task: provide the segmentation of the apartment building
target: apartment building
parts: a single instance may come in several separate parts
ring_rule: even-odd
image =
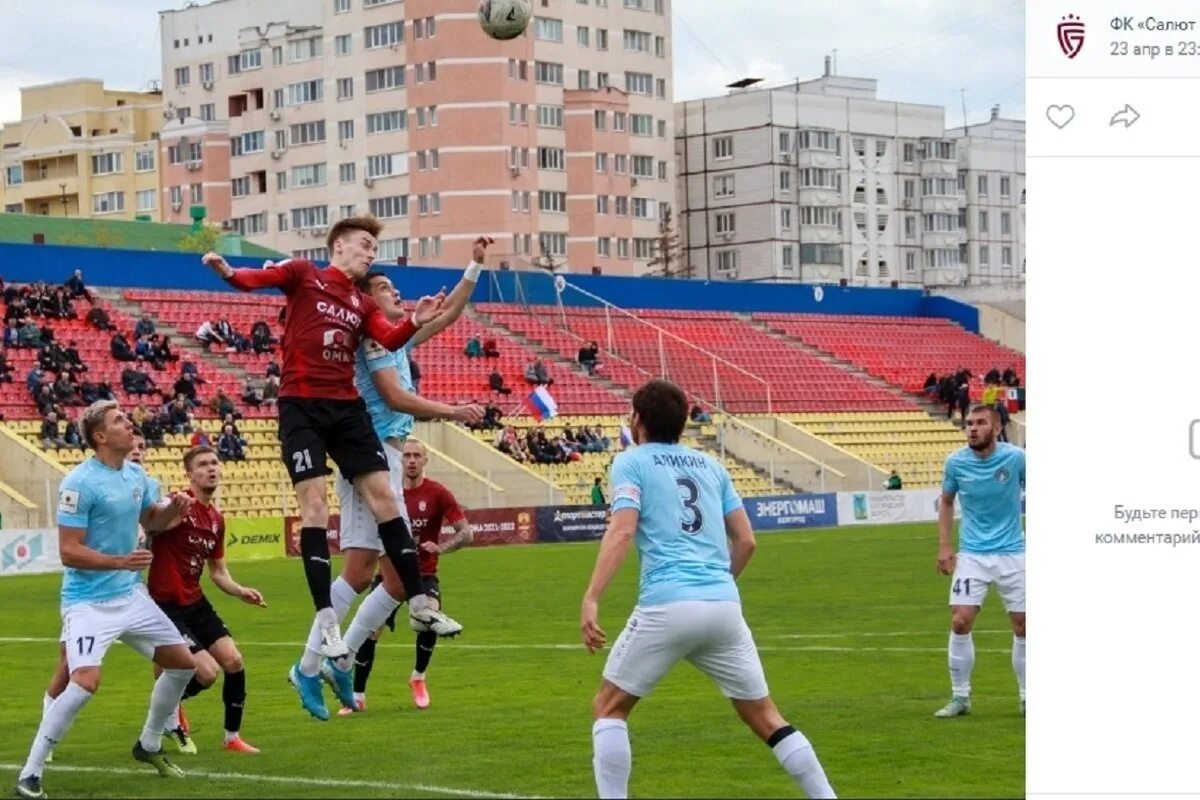
[[[988,122],[949,130],[946,135],[956,140],[959,156],[959,226],[965,235],[960,247],[960,261],[967,267],[967,285],[1017,285],[1024,284],[1026,227],[1025,212],[1025,121],[1003,119],[996,105]]]
[[[492,253],[515,268],[550,265],[570,271],[639,274],[647,270],[663,209],[673,201],[672,69],[669,0],[534,0],[536,16],[525,36],[509,42],[492,41],[478,29],[475,0],[219,0],[161,14],[165,124],[161,151],[168,220],[185,219],[191,205],[204,205],[209,217],[265,246],[317,259],[327,258],[324,240],[329,226],[343,217],[370,212],[385,222],[380,258],[436,265],[465,264],[476,236],[496,237]]]
[[[961,286],[969,277],[961,209],[968,199],[960,164],[988,170],[999,196],[1001,172],[1010,176],[1005,188],[1023,187],[1023,143],[1019,153],[1007,138],[1008,162],[991,155],[965,155],[966,148],[977,148],[984,135],[963,138],[946,131],[942,107],[878,100],[876,80],[832,75],[828,65],[819,79],[763,90],[742,86],[724,96],[676,104],[676,158],[680,180],[677,188],[684,258],[696,277],[869,285]],[[1001,215],[995,211],[995,229],[1000,231]]]
[[[107,90],[100,79],[77,79],[21,89],[21,119],[4,124],[0,132],[0,208],[7,213],[131,220],[137,218],[161,220],[157,151],[162,97],[157,93]]]

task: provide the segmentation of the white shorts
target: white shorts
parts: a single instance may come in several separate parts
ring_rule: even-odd
[[[61,640],[65,645],[69,672],[84,667],[95,667],[101,664],[105,654],[114,642],[120,640],[142,655],[152,658],[157,647],[177,644],[187,645],[176,626],[143,590],[136,589],[128,594],[111,600],[79,603],[66,607],[63,611],[63,626]]]
[[[381,554],[385,552],[378,530],[378,523],[369,506],[350,482],[339,473],[335,483],[340,505],[340,550],[363,549],[376,551]],[[400,512],[411,534],[412,528],[404,498],[402,454],[384,441],[383,448],[389,467],[389,479],[397,500]]]
[[[648,696],[660,680],[681,660],[687,660],[715,682],[726,697],[736,700],[757,700],[768,696],[769,692],[758,652],[751,633],[743,617],[740,604],[729,601],[682,601],[658,606],[636,607],[609,654],[603,673],[604,678],[626,692],[639,698]]]
[[[1003,554],[977,554],[960,552],[957,556],[956,567],[951,580],[949,602],[950,606],[981,606],[988,592],[989,586],[994,583],[1008,613],[1024,612],[1026,599],[1025,553]]]

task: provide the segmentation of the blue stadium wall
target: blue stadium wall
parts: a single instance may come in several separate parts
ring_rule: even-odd
[[[939,317],[953,320],[971,332],[979,332],[978,311],[972,307],[944,297],[927,296],[922,290],[855,288],[825,285],[676,280],[574,274],[567,277],[573,285],[623,308],[659,308],[705,310]],[[60,283],[76,268],[83,269],[85,280],[90,285],[183,290],[231,290],[192,254],[0,243],[0,274],[8,281],[24,282],[39,280]],[[557,302],[553,278],[542,272],[492,272],[478,287],[472,299],[477,302],[519,302],[546,304]],[[462,270],[426,267],[388,268],[401,292],[408,297],[435,292],[443,286],[451,288],[458,280]],[[581,293],[570,291],[563,294],[563,302],[573,305],[599,305]],[[231,257],[234,266],[261,266],[261,260]]]

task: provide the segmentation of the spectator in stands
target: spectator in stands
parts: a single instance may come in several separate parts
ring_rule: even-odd
[[[165,363],[179,361],[179,356],[172,349],[170,340],[170,336],[163,335],[159,341],[157,347],[160,359]]]
[[[74,406],[83,405],[79,394],[79,386],[72,381],[66,372],[61,372],[58,378],[54,385],[54,395],[57,402],[64,406]]]
[[[190,407],[194,407],[198,402],[197,392],[194,380],[185,368],[175,382],[172,388],[172,395],[178,397],[182,396],[187,402]]]
[[[39,329],[40,340],[42,344],[47,344],[55,341],[55,333],[48,321]]]
[[[479,358],[483,356],[483,348],[478,334],[473,334],[467,341],[464,350],[464,354],[469,358]]]
[[[544,363],[535,355],[527,365],[524,371],[524,376],[526,381],[531,384],[539,386],[548,386],[553,384],[554,380],[549,377],[547,369]]]
[[[14,370],[13,365],[9,362],[6,351],[0,347],[0,383],[13,383],[12,374]]]
[[[23,299],[18,297],[8,303],[5,310],[4,320],[7,325],[11,320],[21,324],[29,313],[26,305]]]
[[[502,414],[501,409],[494,404],[490,403],[486,405],[484,415],[480,422],[476,425],[467,426],[477,430],[486,430],[499,429],[503,427],[501,422]]]
[[[281,371],[277,362],[272,358],[268,363],[265,372],[265,377],[270,377],[281,378]]]
[[[265,379],[262,390],[263,404],[271,406],[277,405],[280,382],[279,377],[272,375]]]
[[[76,368],[80,372],[87,372],[88,368],[83,362],[80,355],[75,340],[69,340],[66,348],[63,349],[63,355],[68,366]]]
[[[993,406],[996,410],[1000,418],[1001,429],[997,437],[998,441],[1008,442],[1007,427],[1010,421],[1010,414],[1007,403],[1007,395],[1002,391],[997,397]]]
[[[599,447],[598,452],[607,452],[611,445],[611,439],[604,434],[601,428],[597,426],[593,429],[592,434],[594,439]]]
[[[106,311],[102,308],[98,306],[93,306],[84,319],[99,331],[115,331],[116,327],[112,324]]]
[[[946,404],[947,408],[947,418],[952,420],[957,400],[957,385],[953,376],[947,375],[942,378],[939,385],[939,398],[942,403]]]
[[[958,385],[956,397],[957,402],[961,415],[961,419],[964,425],[969,411],[970,401],[970,390],[968,381],[963,381]]]
[[[62,447],[66,447],[67,443],[61,435],[60,423],[57,415],[54,411],[50,411],[44,415],[44,417],[41,428],[41,440],[43,448],[47,450],[56,450]]]
[[[157,387],[150,375],[146,373],[144,362],[139,359],[134,367],[128,367],[121,373],[122,385],[126,393],[133,395],[142,396],[161,392]]]
[[[259,320],[252,325],[251,334],[251,344],[255,353],[259,354],[270,353],[274,352],[272,345],[278,341],[271,335],[270,326],[265,320]]]
[[[33,394],[33,398],[34,402],[38,408],[40,414],[45,415],[55,408],[56,403],[53,391],[53,386],[48,377],[45,382],[41,383],[35,390]]]
[[[28,372],[25,380],[28,391],[32,394],[36,393],[39,386],[43,381],[46,376],[45,371],[38,367],[34,367]]]
[[[187,375],[194,384],[199,385],[203,385],[208,382],[200,376],[198,368],[194,361],[184,361],[181,367],[181,375]]]
[[[38,326],[31,316],[24,321],[18,332],[18,339],[20,346],[30,348],[40,348],[43,342],[42,331]]]
[[[483,341],[483,356],[486,358],[499,358],[500,355],[495,338],[489,337]]]
[[[577,452],[581,449],[579,439],[569,426],[566,426],[560,435],[560,439],[566,443],[571,452]]]
[[[207,349],[213,344],[224,345],[228,342],[221,337],[216,328],[211,321],[206,320],[201,323],[195,334],[195,338]]]
[[[162,423],[158,415],[154,414],[149,414],[141,428],[148,447],[160,447],[165,446],[165,431]]]
[[[145,401],[139,401],[137,406],[130,415],[130,419],[136,427],[140,428],[144,425],[145,420],[151,415],[145,404]]]
[[[149,336],[141,336],[135,339],[134,350],[136,357],[148,360],[152,360],[153,348]]]
[[[78,424],[73,420],[67,422],[63,436],[64,443],[70,447],[77,447],[81,450],[85,450]]]
[[[64,285],[68,290],[73,300],[83,296],[89,303],[93,303],[93,299],[91,293],[86,287],[84,283],[81,270],[76,269],[71,277],[67,279]]]
[[[223,428],[226,426],[231,427],[235,436],[242,437],[242,434],[237,424],[237,417],[232,413],[225,415],[222,419],[221,424]]]
[[[711,415],[700,406],[698,401],[694,400],[689,414],[690,418],[693,423],[702,424],[712,422]]]
[[[902,490],[902,479],[894,468],[886,482],[885,487],[888,490]]]
[[[212,446],[211,440],[208,434],[197,423],[193,415],[189,419],[189,424],[193,427],[194,431],[190,440],[191,447],[204,446]]]
[[[134,332],[135,337],[139,339],[152,337],[156,332],[156,327],[148,312],[143,314],[141,318],[136,324]]]
[[[110,353],[113,358],[119,361],[126,362],[131,362],[137,359],[126,337],[122,333],[118,332],[113,335],[110,341]]]
[[[218,393],[214,396],[210,402],[210,407],[219,417],[223,418],[230,414],[234,415],[235,419],[240,419],[241,415],[237,413],[234,403],[228,396],[223,389],[218,389]]]
[[[255,387],[253,379],[247,376],[245,380],[241,397],[243,402],[253,407],[257,408],[261,406],[263,401],[263,395],[261,391]]]
[[[512,391],[511,388],[505,386],[503,377],[499,371],[498,367],[495,367],[489,376],[489,384],[491,391],[503,395],[510,395]]]
[[[215,330],[219,337],[224,340],[227,352],[244,352],[250,348],[250,343],[246,338],[236,331],[228,319],[228,317],[223,316],[217,324]]]
[[[11,319],[6,322],[3,337],[3,344],[5,348],[18,348],[22,347],[19,338],[19,332],[17,320]]]
[[[1012,387],[1020,387],[1020,381],[1014,367],[1011,366],[1005,370],[1002,376],[1002,381],[1005,386]]]
[[[580,348],[577,354],[577,360],[585,369],[590,377],[594,375],[596,370],[600,365],[599,358],[599,350],[597,342],[593,341]]]
[[[496,445],[497,449],[519,462],[525,463],[533,460],[526,446],[517,435],[515,429],[510,426],[501,433]]]
[[[591,492],[591,497],[592,505],[597,506],[602,506],[606,504],[606,500],[602,486],[602,477],[595,477]]]
[[[923,387],[923,391],[927,396],[934,397],[938,395],[939,380],[936,373],[932,371],[926,379]]]
[[[242,461],[246,458],[244,450],[245,440],[235,434],[231,425],[225,425],[217,445],[219,458],[224,461]]]
[[[110,385],[107,381],[100,381],[97,383],[85,382],[81,388],[81,393],[85,406],[97,400],[114,400],[115,398]]]
[[[167,408],[167,427],[175,434],[192,434],[191,416],[190,409],[183,395],[177,395]]]
[[[989,371],[987,372],[984,378],[984,383],[987,385],[998,385],[1001,381],[1001,373],[999,369],[994,367]]]
[[[43,370],[58,372],[63,365],[59,358],[57,353],[53,346],[49,347],[44,347],[39,350],[37,358],[39,367]]]

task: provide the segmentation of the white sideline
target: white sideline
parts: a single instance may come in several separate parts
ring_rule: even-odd
[[[393,792],[408,792],[440,794],[460,797],[492,799],[536,800],[536,796],[501,793],[469,789],[461,789],[424,784],[410,784],[350,779],[329,779],[228,772],[213,772],[189,770],[185,777],[219,780],[346,788],[378,789]],[[144,777],[154,774],[145,769],[62,765],[57,763],[47,767],[50,774],[62,772],[95,773]],[[0,763],[0,769],[15,771],[22,769],[23,764]]]

